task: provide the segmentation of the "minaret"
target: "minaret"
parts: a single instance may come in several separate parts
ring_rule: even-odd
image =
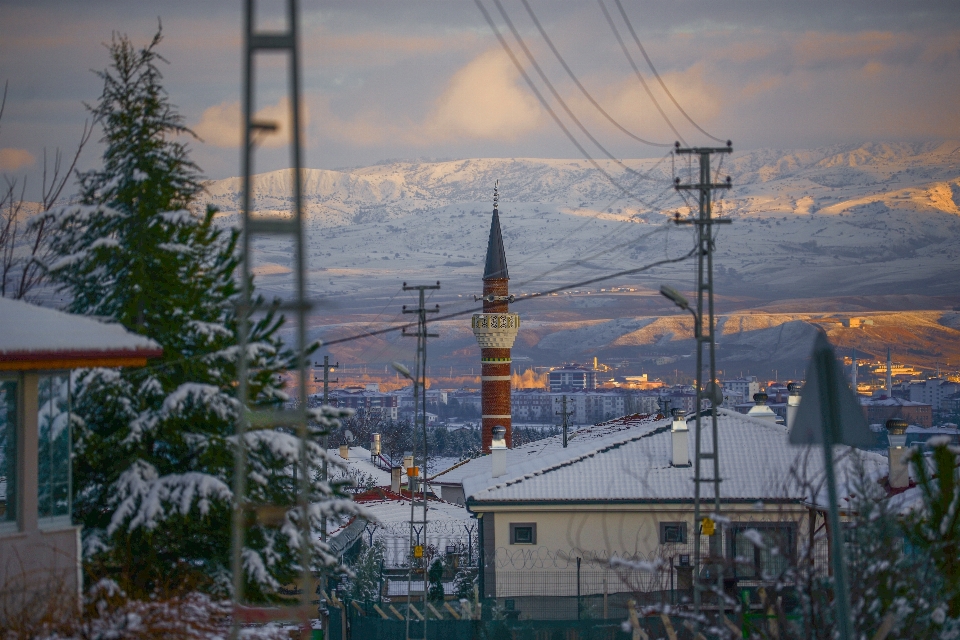
[[[519,329],[520,321],[518,314],[509,313],[508,304],[514,300],[509,294],[508,285],[509,278],[499,219],[498,204],[498,180],[494,193],[494,205],[483,277],[483,312],[472,316],[472,328],[481,350],[482,440],[483,453],[490,453],[494,427],[501,426],[506,429],[505,440],[508,446],[512,446],[511,393],[511,349]]]

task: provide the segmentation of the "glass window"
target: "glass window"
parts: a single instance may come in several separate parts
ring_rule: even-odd
[[[38,446],[38,518],[69,518],[71,511],[71,441],[69,419],[69,375],[46,375],[39,378],[38,416],[39,439]]]
[[[686,522],[660,522],[660,544],[683,544],[687,542],[686,535]]]
[[[536,544],[536,523],[510,523],[510,544]]]
[[[768,578],[781,575],[794,561],[796,540],[795,527],[792,523],[777,524],[758,523],[750,525],[738,526],[731,529],[732,542],[730,550],[735,559],[735,573],[738,578],[755,579]]]
[[[18,414],[17,410],[18,394],[18,386],[16,381],[10,380],[0,380],[0,527],[5,523],[15,523],[17,518],[17,436]]]

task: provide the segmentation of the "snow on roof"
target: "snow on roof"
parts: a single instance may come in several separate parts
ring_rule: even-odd
[[[394,497],[388,494],[384,499],[363,502],[364,513],[371,521],[359,524],[357,519],[345,523],[330,532],[331,541],[336,540],[343,534],[344,543],[350,544],[360,535],[382,542],[385,549],[385,565],[391,567],[400,566],[407,562],[410,551],[410,533],[411,503],[409,499]],[[442,551],[449,545],[462,549],[477,537],[477,522],[465,507],[439,500],[428,500],[426,532],[421,525],[417,525],[419,531],[416,537]],[[415,518],[419,521],[422,517],[422,508],[416,508]]]
[[[652,418],[638,415],[580,428],[568,434],[568,447],[563,449],[561,435],[553,436],[515,447],[507,450],[507,474],[504,478],[524,473],[528,468],[533,469],[539,468],[549,458],[557,456],[561,459],[566,459],[583,450],[592,450],[598,442],[615,441],[622,438],[625,432],[651,424],[656,421]],[[432,482],[439,484],[461,484],[467,476],[481,475],[485,472],[489,475],[491,464],[489,456],[485,455],[455,466],[434,476]]]
[[[517,463],[519,456],[508,457],[508,474],[492,479],[489,458],[479,459],[475,475],[463,477],[464,492],[469,505],[486,502],[575,501],[689,501],[693,499],[693,467],[675,467],[671,465],[672,445],[669,419],[659,420],[624,421],[630,427],[619,432],[609,432],[582,445]],[[786,427],[721,409],[718,424],[720,435],[719,452],[722,499],[750,501],[811,500],[810,489],[803,491],[796,481],[797,476],[809,479],[820,489],[814,500],[817,504],[826,504],[822,486],[823,464],[820,450],[789,446]],[[837,456],[838,482],[841,487],[852,485],[855,464],[849,448],[839,447]],[[868,478],[879,479],[887,474],[887,460],[879,454],[859,451],[856,456],[862,461]],[[703,445],[706,451],[713,448],[708,428],[703,433]],[[693,452],[693,432],[691,428],[689,450]]]
[[[863,398],[862,396],[860,400],[862,405],[877,406],[902,406],[906,407],[911,406],[930,406],[929,404],[907,400],[901,398],[884,396],[879,398]]]
[[[37,306],[18,300],[0,298],[0,326],[4,327],[0,335],[0,362],[26,362],[40,360],[76,360],[127,357],[138,358],[157,357],[162,355],[162,349],[155,341],[127,330],[119,324],[110,324],[88,317]]]
[[[376,486],[385,486],[389,487],[391,483],[391,473],[380,468],[370,461],[370,451],[362,447],[353,446],[349,448],[349,459],[343,459],[339,457],[340,448],[330,448],[328,451],[329,455],[337,457],[339,461],[345,467],[345,472],[336,475],[350,475],[356,477],[360,475],[372,477]]]

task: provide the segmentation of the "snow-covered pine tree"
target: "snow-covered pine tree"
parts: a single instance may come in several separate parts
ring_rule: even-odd
[[[236,230],[223,230],[214,225],[214,209],[193,213],[201,187],[199,168],[191,161],[181,136],[191,135],[160,83],[159,29],[149,46],[137,50],[126,36],[115,36],[110,46],[111,66],[99,74],[104,83],[102,96],[90,110],[104,131],[103,168],[80,175],[80,204],[50,214],[52,260],[48,272],[68,298],[71,312],[108,317],[162,344],[163,358],[140,370],[95,369],[79,372],[74,378],[75,450],[75,518],[83,524],[86,565],[93,577],[112,576],[132,595],[200,589],[223,594],[229,587],[231,513],[236,421],[240,409],[236,396],[238,262]],[[297,514],[291,510],[279,528],[251,523],[243,556],[249,598],[265,600],[299,573]],[[279,429],[249,432],[249,500],[259,503],[294,504],[292,470],[299,446],[296,437]],[[284,348],[277,333],[284,319],[273,312],[253,323],[249,350],[251,398],[260,406],[279,405],[287,399],[277,386],[278,372],[293,363],[293,354]],[[337,483],[313,483],[311,519],[318,529],[321,512],[331,515],[356,511]],[[318,468],[324,453],[316,443],[308,444],[309,464]],[[331,410],[318,418],[319,429],[335,426],[339,413]],[[335,564],[315,535],[318,563]]]

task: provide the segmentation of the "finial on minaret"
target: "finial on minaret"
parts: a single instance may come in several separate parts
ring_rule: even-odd
[[[493,201],[493,207],[495,211],[498,210],[498,203],[499,199],[498,188],[499,181],[498,178],[495,182],[495,185]]]

